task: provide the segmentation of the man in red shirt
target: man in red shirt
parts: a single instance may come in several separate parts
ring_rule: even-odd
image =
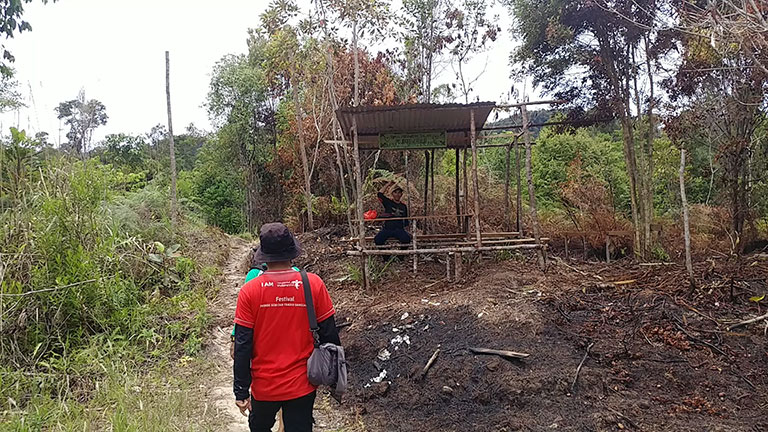
[[[238,296],[235,318],[234,389],[237,405],[243,414],[249,411],[249,424],[251,432],[269,432],[274,424],[276,413],[282,408],[285,432],[298,432],[311,431],[313,423],[312,412],[317,388],[310,383],[307,374],[307,362],[315,346],[309,324],[301,275],[292,268],[291,261],[302,253],[299,243],[283,223],[272,223],[262,225],[256,259],[267,264],[267,271],[243,285]],[[335,312],[328,292],[322,280],[315,274],[309,273],[308,278],[311,286],[314,307],[319,325],[320,342],[341,345],[334,317]]]

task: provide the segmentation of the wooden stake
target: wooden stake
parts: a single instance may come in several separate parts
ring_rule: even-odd
[[[423,215],[428,216],[428,206],[429,188],[429,184],[430,162],[429,151],[425,149],[424,153],[425,159],[425,173],[424,182],[423,205]],[[429,222],[425,220],[423,224],[426,228],[426,226]]]
[[[590,351],[594,344],[595,343],[590,343],[587,348],[585,354],[577,368],[575,374],[571,387],[571,392],[573,395],[579,376],[580,372],[588,356]]]
[[[473,179],[474,201],[474,212],[476,235],[477,247],[481,247],[482,243],[480,223],[480,199],[478,173],[478,153],[476,139],[476,135],[475,114],[474,110],[470,110],[470,142],[471,142],[473,158],[472,163]]]
[[[170,161],[171,187],[170,196],[170,210],[172,222],[176,223],[178,214],[177,189],[177,176],[176,169],[175,148],[171,109],[170,78],[170,70],[169,51],[165,51],[166,67],[166,85],[167,107],[168,120]]]
[[[432,367],[436,360],[440,352],[440,351],[439,347],[433,354],[428,361],[422,371],[420,378],[421,379],[425,378],[430,368]]]
[[[537,245],[541,245],[541,238],[536,203],[535,189],[532,177],[532,150],[527,109],[524,104],[521,108],[523,124],[523,131],[526,147],[526,173],[528,186],[530,209],[530,214],[533,230],[533,236]],[[544,249],[540,247],[537,251],[539,266],[542,271],[546,268]]]

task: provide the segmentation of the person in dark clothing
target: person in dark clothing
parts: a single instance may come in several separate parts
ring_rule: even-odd
[[[292,268],[292,260],[301,254],[301,246],[286,226],[280,223],[262,225],[256,260],[267,263],[267,270],[244,285],[239,292],[235,314],[234,377],[233,389],[237,406],[244,415],[248,415],[250,432],[270,432],[274,424],[277,412],[282,409],[285,432],[311,432],[313,425],[312,413],[317,388],[308,381],[307,362],[314,349],[314,340],[310,330],[301,275]],[[319,276],[308,272],[315,312],[319,326],[319,343],[341,344],[334,318],[335,310],[325,285]]]
[[[380,216],[383,218],[397,218],[397,219],[385,221],[384,225],[380,232],[375,236],[374,241],[376,245],[384,245],[388,239],[393,238],[397,239],[402,244],[409,244],[412,239],[411,235],[405,230],[408,225],[408,219],[399,219],[409,217],[407,206],[401,202],[403,194],[403,189],[398,186],[393,182],[388,182],[378,193],[378,198],[384,207],[384,213]],[[385,193],[394,186],[391,193],[392,198],[387,197]]]

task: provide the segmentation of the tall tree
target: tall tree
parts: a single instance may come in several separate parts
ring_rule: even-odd
[[[275,104],[262,67],[254,67],[264,62],[266,42],[264,38],[252,34],[249,43],[249,56],[240,56],[228,55],[221,59],[214,68],[206,105],[213,124],[219,127],[217,137],[220,147],[231,153],[230,157],[238,162],[234,165],[241,167],[245,192],[245,204],[246,224],[249,231],[254,232],[260,222],[279,219],[282,211],[281,185],[273,176],[269,169],[270,164],[277,154]]]
[[[688,120],[684,137],[695,143],[692,138],[705,131],[710,131],[717,151],[716,163],[722,170],[721,182],[723,187],[722,200],[730,208],[731,218],[730,230],[736,241],[737,251],[741,251],[748,240],[747,225],[751,216],[753,174],[760,172],[758,168],[752,166],[753,158],[762,141],[759,132],[768,125],[767,115],[768,107],[765,96],[768,91],[768,74],[759,64],[759,60],[751,52],[736,44],[721,45],[715,36],[709,37],[707,33],[710,29],[696,27],[698,21],[688,22],[689,13],[685,10],[704,6],[685,3],[683,7],[681,27],[690,31],[679,32],[683,59],[674,78],[665,83],[670,89],[670,97],[680,112],[697,118],[694,126]],[[680,114],[681,120],[686,117]]]
[[[421,102],[428,103],[432,102],[433,94],[433,83],[438,74],[437,68],[440,54],[445,48],[445,34],[447,30],[445,16],[449,6],[448,0],[404,0],[402,4],[402,12],[399,18],[401,30],[399,38],[403,46],[403,69],[407,93],[406,97],[413,97]]]
[[[521,65],[521,72],[531,74],[536,84],[542,84],[545,92],[552,93],[558,97],[617,118],[621,124],[625,159],[630,186],[631,210],[635,231],[634,242],[636,254],[643,259],[649,258],[651,247],[651,225],[654,214],[652,194],[654,128],[649,126],[647,140],[639,140],[639,127],[644,114],[653,124],[653,111],[656,95],[643,92],[637,82],[645,83],[653,90],[653,79],[660,67],[660,60],[668,51],[670,47],[656,23],[666,6],[664,2],[610,0],[596,2],[589,0],[506,0],[517,19],[514,30],[522,43],[511,58]],[[645,55],[646,72],[640,68],[639,55]]]
[[[108,118],[104,104],[96,99],[86,100],[85,91],[81,90],[76,99],[60,103],[55,109],[58,119],[63,120],[71,128],[67,135],[70,147],[84,158],[85,158],[91,143],[93,131],[98,127],[107,123]]]
[[[501,29],[497,24],[498,17],[493,18],[487,16],[488,5],[486,0],[462,0],[459,5],[448,10],[446,17],[446,31],[445,42],[452,59],[456,73],[456,77],[460,84],[465,103],[469,103],[469,95],[475,82],[482,76],[482,72],[473,78],[467,77],[465,68],[468,62],[478,53],[486,49],[491,42],[495,41]]]

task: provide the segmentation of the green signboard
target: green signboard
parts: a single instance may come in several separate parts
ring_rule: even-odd
[[[447,147],[446,134],[443,132],[435,132],[433,133],[418,133],[396,134],[381,134],[379,137],[379,149],[385,149],[398,150],[409,149],[434,148]]]

